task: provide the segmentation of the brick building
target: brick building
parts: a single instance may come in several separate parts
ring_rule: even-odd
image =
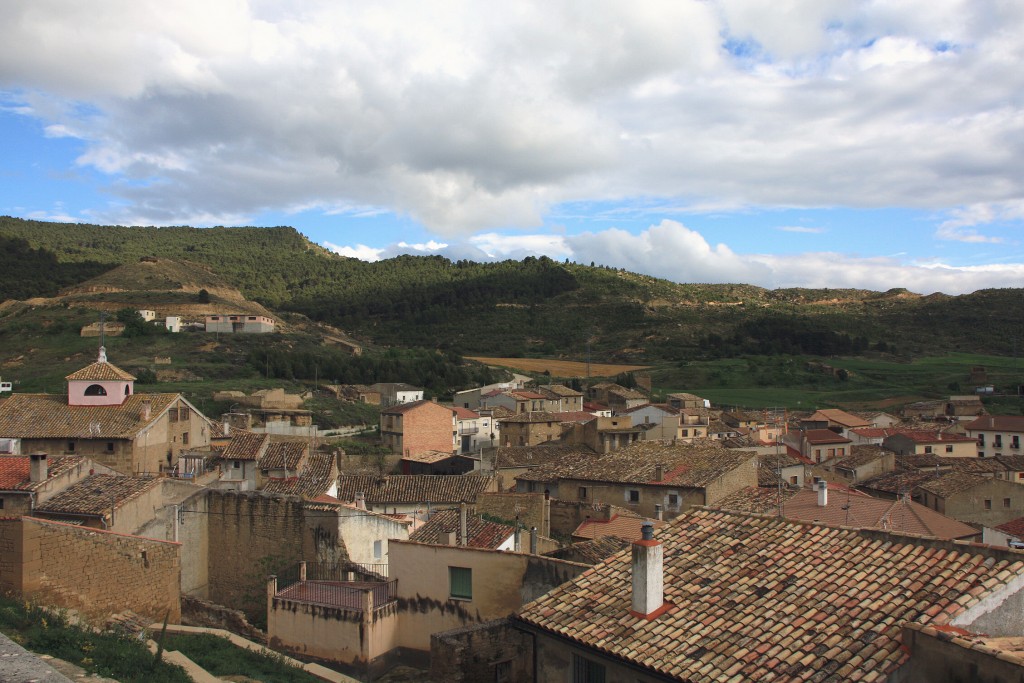
[[[382,410],[380,428],[383,445],[390,449],[392,453],[402,455],[416,455],[429,451],[453,451],[453,438],[456,431],[456,418],[451,408],[429,400],[422,400],[398,405]]]

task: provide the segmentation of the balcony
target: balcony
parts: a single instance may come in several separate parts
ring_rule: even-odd
[[[369,565],[347,562],[331,564],[301,562],[285,571],[279,579],[271,579],[276,584],[273,598],[298,603],[339,608],[352,611],[374,611],[396,600],[397,580],[387,579],[387,564]]]
[[[470,435],[474,435],[479,433],[480,429],[478,426],[459,426],[458,431],[458,436]]]

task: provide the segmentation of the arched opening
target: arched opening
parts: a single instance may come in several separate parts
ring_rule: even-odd
[[[107,396],[107,391],[103,386],[96,384],[88,386],[85,390],[84,395],[87,396]]]
[[[126,396],[130,395],[130,386],[126,384],[124,390],[124,395]]]

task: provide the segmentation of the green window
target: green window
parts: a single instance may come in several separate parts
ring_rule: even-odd
[[[455,567],[449,567],[450,591],[450,597],[460,599],[472,600],[472,570],[469,568]]]

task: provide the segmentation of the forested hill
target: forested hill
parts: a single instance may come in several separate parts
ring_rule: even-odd
[[[819,355],[857,353],[870,348],[890,351],[953,350],[1010,353],[1019,345],[1024,319],[1022,290],[988,290],[960,297],[920,296],[899,289],[883,293],[860,290],[768,290],[748,285],[679,284],[615,269],[556,262],[544,257],[494,263],[454,262],[438,256],[404,256],[373,263],[338,256],[314,244],[292,228],[150,228],[47,223],[0,216],[0,299],[52,296],[57,290],[146,256],[205,264],[248,297],[274,310],[298,312],[338,326],[374,342],[398,346],[436,347],[490,355],[544,354],[583,357],[589,344],[596,357],[626,360],[678,359],[700,355],[726,356],[753,353],[811,353]]]

